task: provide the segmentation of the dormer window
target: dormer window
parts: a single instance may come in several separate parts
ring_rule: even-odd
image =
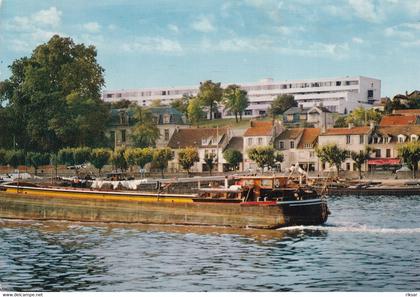
[[[398,136],[398,143],[404,143],[406,139],[406,136],[401,134],[399,135]]]
[[[383,139],[383,143],[389,143],[390,141],[390,137],[384,137]]]
[[[311,149],[312,148],[312,144],[304,144],[304,148],[307,149]]]
[[[165,124],[169,124],[170,122],[170,118],[172,117],[168,114],[165,114],[163,117],[163,123]]]
[[[410,139],[413,143],[414,142],[418,140],[418,136],[414,134],[413,133],[410,137]]]
[[[208,139],[202,139],[201,143],[203,144],[201,145],[208,145],[209,142]]]

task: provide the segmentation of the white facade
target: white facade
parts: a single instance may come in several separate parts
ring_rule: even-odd
[[[318,79],[275,81],[272,79],[265,79],[255,83],[236,83],[248,92],[250,104],[244,116],[252,117],[265,115],[270,105],[274,98],[281,94],[289,94],[294,95],[296,101],[305,108],[322,105],[333,112],[345,113],[350,111],[357,107],[362,106],[369,108],[375,103],[380,101],[381,95],[381,81],[377,79],[360,76],[352,77],[339,77]],[[160,100],[162,105],[168,105],[173,101],[180,98],[185,94],[194,95],[198,94],[199,86],[186,87],[151,88],[143,89],[119,90],[104,91],[102,96],[103,100],[109,102],[118,101],[124,99],[137,102],[141,106],[148,106],[155,100]],[[223,111],[223,117],[229,117],[231,115]],[[223,89],[230,84],[222,84]]]

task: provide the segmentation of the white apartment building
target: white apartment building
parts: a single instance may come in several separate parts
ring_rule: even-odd
[[[304,108],[316,106],[323,106],[327,108],[332,112],[346,113],[358,107],[362,106],[368,108],[372,107],[374,103],[379,102],[381,97],[381,81],[377,79],[361,76],[357,76],[351,77],[347,76],[345,77],[339,77],[316,79],[275,81],[271,78],[262,80],[255,83],[236,83],[248,92],[250,104],[244,115],[248,117],[262,116],[266,114],[274,98],[282,94],[289,94],[294,95],[296,101]],[[112,90],[104,91],[102,95],[103,100],[109,102],[118,101],[124,99],[137,102],[141,106],[148,106],[155,100],[160,100],[161,104],[168,105],[173,101],[180,98],[185,94],[192,95],[197,95],[200,86],[195,86],[191,87],[181,87],[151,88],[124,90]],[[223,117],[228,117],[232,116],[221,108],[220,111]],[[230,84],[222,84],[222,87],[226,87]]]

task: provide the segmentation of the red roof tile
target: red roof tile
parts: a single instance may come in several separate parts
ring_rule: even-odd
[[[305,145],[311,144],[312,146],[316,141],[317,139],[320,134],[321,130],[320,128],[305,128],[303,132],[303,134],[298,145],[299,150],[300,149],[305,148]]]
[[[214,143],[218,134],[220,142],[222,136],[226,137],[227,132],[226,128],[218,128],[218,132],[216,128],[186,128],[184,129],[179,129],[175,131],[170,140],[167,146],[174,149],[180,148],[191,147],[216,147],[218,143]],[[202,140],[204,139],[212,139],[212,143],[210,144],[203,145]]]
[[[403,125],[417,124],[416,123],[417,116],[414,114],[409,114],[405,115],[393,114],[395,115],[391,115],[385,116],[381,119],[380,126]]]
[[[366,126],[361,126],[363,127],[344,128],[333,128],[327,129],[325,133],[321,133],[321,135],[352,135],[367,134],[371,129],[370,127]]]
[[[254,136],[268,136],[272,135],[273,126],[271,120],[270,122],[266,121],[251,121],[251,127],[247,129],[245,133],[244,134],[245,137]]]

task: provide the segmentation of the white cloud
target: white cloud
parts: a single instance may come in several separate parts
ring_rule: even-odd
[[[352,40],[353,43],[361,44],[365,42],[364,41],[362,38],[357,37],[353,37]]]
[[[348,0],[348,2],[351,7],[359,17],[367,21],[372,22],[378,22],[382,19],[383,15],[383,13],[379,6],[375,6],[373,0]]]
[[[96,22],[88,22],[90,23],[85,23],[83,26],[83,28],[87,31],[91,33],[96,33],[100,32],[101,28],[101,26]]]
[[[59,32],[43,30],[42,29],[38,29],[31,33],[32,40],[33,40],[36,42],[44,42],[48,40],[53,36],[56,35],[65,36],[65,34]]]
[[[200,16],[199,18],[194,21],[191,25],[192,28],[197,31],[206,33],[211,32],[216,30],[210,18],[206,16]]]
[[[168,26],[167,26],[169,30],[175,33],[179,33],[179,29],[177,25],[173,24],[168,24]]]
[[[40,25],[44,25],[56,27],[60,24],[62,12],[56,9],[58,8],[54,7],[50,7],[49,9],[45,10],[41,10],[36,13],[32,15],[32,18],[35,23]]]
[[[420,35],[420,22],[415,22],[411,23],[407,22],[394,26],[385,28],[384,32],[385,36],[392,37],[397,37],[403,39],[414,39],[416,35]]]
[[[281,19],[281,9],[283,5],[283,1],[275,0],[246,0],[245,3],[256,8],[260,10],[269,16],[272,20],[276,21],[280,21]]]
[[[302,32],[306,31],[304,27],[302,26],[280,26],[275,28],[279,33],[286,35],[290,35],[298,32]]]
[[[181,53],[183,51],[182,47],[178,41],[174,40],[167,39],[162,37],[144,37],[140,38],[133,42],[123,43],[121,47],[123,51],[130,52],[157,52],[177,54]]]

